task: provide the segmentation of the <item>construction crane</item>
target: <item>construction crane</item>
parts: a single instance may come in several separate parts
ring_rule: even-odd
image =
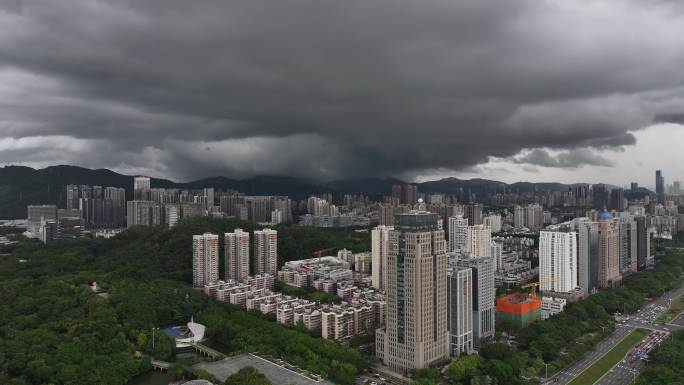
[[[531,296],[536,298],[537,296],[537,292],[536,287],[540,286],[541,282],[548,283],[555,283],[559,280],[556,278],[548,278],[546,279],[529,283],[525,285],[520,286],[524,289],[528,288],[532,288],[531,295]]]

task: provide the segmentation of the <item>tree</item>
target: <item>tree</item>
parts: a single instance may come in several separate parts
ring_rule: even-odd
[[[223,385],[272,385],[272,382],[265,376],[252,367],[247,366],[241,369],[236,373],[230,376],[224,381]]]

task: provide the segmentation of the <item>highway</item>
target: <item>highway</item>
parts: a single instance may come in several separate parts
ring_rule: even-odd
[[[569,367],[546,380],[541,384],[549,384],[566,385],[608,352],[633,330],[637,328],[642,328],[670,332],[676,330],[684,330],[684,314],[681,314],[668,324],[656,322],[656,317],[669,308],[670,302],[684,294],[684,284],[665,293],[660,297],[645,304],[635,314],[625,315],[626,320],[616,324],[616,330],[607,338],[603,340],[581,358]],[[639,360],[633,363],[628,363],[623,360],[615,366],[595,384],[600,385],[628,385],[644,366],[643,362]]]

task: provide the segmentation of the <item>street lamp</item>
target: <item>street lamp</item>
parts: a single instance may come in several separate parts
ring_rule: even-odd
[[[153,327],[152,330],[152,345],[153,351],[154,353],[155,345],[155,331],[159,331],[159,328],[157,327]]]
[[[548,380],[548,363],[544,362],[545,368],[545,380]]]

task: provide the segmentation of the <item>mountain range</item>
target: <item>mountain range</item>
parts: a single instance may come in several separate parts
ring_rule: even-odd
[[[22,166],[7,166],[0,168],[0,219],[26,218],[26,206],[33,204],[52,204],[63,205],[65,190],[64,186],[68,184],[79,184],[118,187],[127,188],[127,198],[131,199],[133,184],[133,176],[125,175],[106,169],[90,169],[76,166],[59,165],[38,169]],[[344,194],[361,193],[375,197],[390,194],[392,185],[406,183],[398,179],[386,178],[374,178],[341,180],[322,182],[299,178],[278,176],[260,176],[244,179],[235,179],[219,176],[184,183],[180,183],[164,179],[151,178],[151,187],[193,189],[208,187],[235,190],[250,195],[285,195],[298,200],[303,199],[312,194],[331,193],[337,196]],[[505,191],[522,193],[535,191],[539,192],[555,190],[562,191],[566,190],[571,186],[559,183],[540,183],[520,182],[511,184],[483,179],[464,180],[455,178],[446,178],[440,180],[417,183],[420,192],[439,192],[457,194],[488,194]]]

